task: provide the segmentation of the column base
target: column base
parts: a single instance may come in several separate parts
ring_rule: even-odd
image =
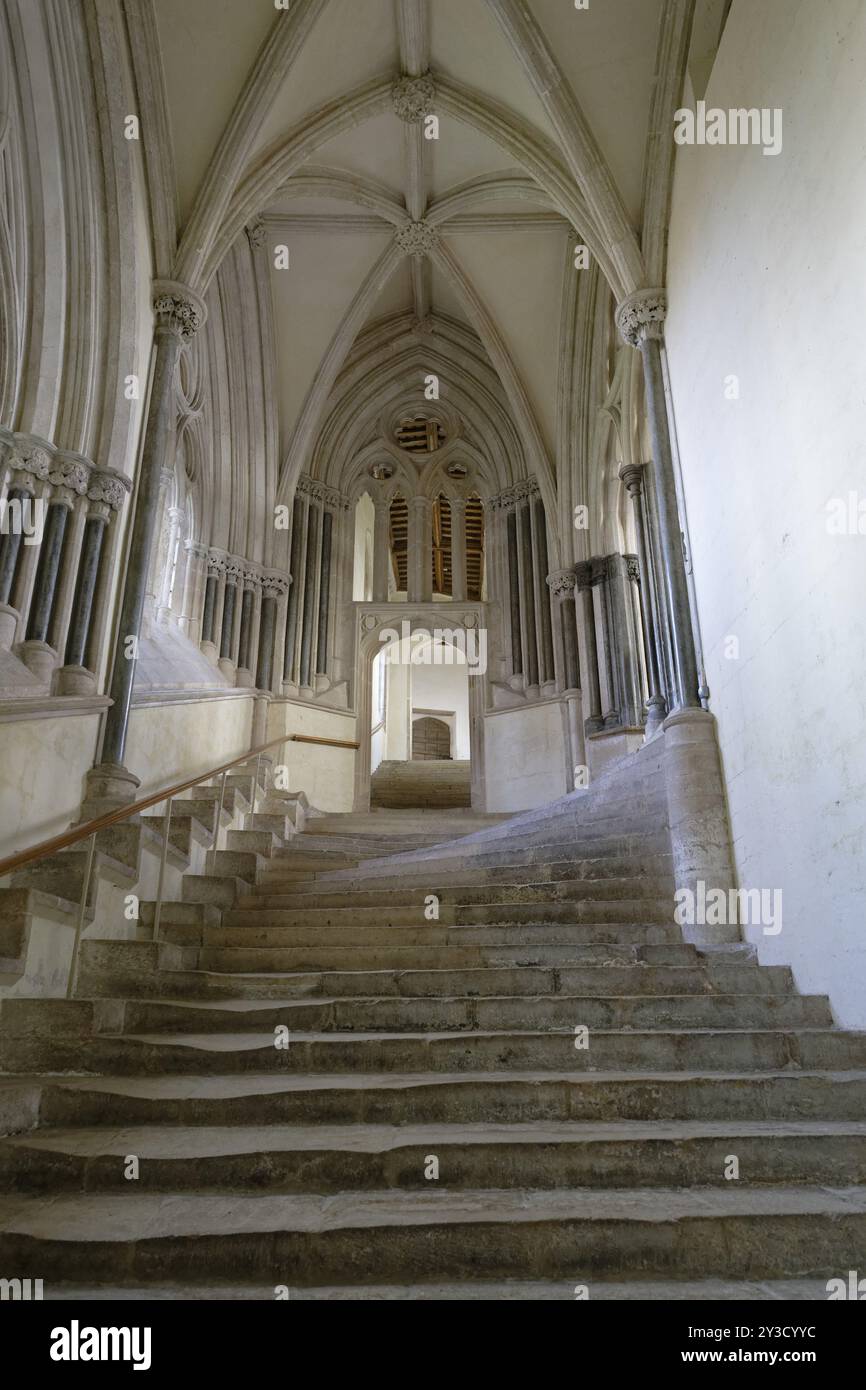
[[[111,763],[104,763],[96,766],[87,773],[85,781],[86,791],[78,823],[90,820],[133,803],[141,783],[135,775],[123,766]]]
[[[22,661],[38,680],[46,684],[50,682],[57,660],[57,652],[45,642],[29,640],[19,644],[16,653]]]
[[[82,666],[69,665],[58,669],[55,679],[55,691],[58,695],[77,696],[92,694],[96,691],[97,683],[95,674]]]
[[[237,669],[235,680],[236,687],[243,688],[254,688],[254,682],[253,673],[248,669],[242,667]]]
[[[14,642],[19,616],[18,611],[8,605],[4,604],[0,606],[0,649],[9,650]]]
[[[214,665],[218,664],[218,654],[216,646],[211,641],[200,641],[200,651],[205,655],[206,659]]]
[[[714,889],[728,895],[735,884],[728,814],[714,716],[704,709],[688,708],[676,711],[664,721],[664,767],[674,880],[677,891],[677,917],[687,943],[717,945],[741,941],[741,929],[737,922],[709,923],[693,920],[701,914],[700,906]]]
[[[236,675],[236,668],[233,662],[228,658],[220,658],[217,664],[220,671],[226,678],[230,684],[234,684]]]
[[[646,736],[647,740],[654,736],[663,726],[666,715],[666,707],[665,702],[659,695],[648,700],[645,707],[647,712],[646,725]]]

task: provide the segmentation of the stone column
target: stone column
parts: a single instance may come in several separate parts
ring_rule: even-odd
[[[514,509],[509,509],[506,514],[507,558],[511,644],[511,658],[512,678],[523,676],[523,657],[521,627],[519,575],[517,533],[517,521]]]
[[[18,483],[9,489],[4,506],[5,529],[0,537],[0,647],[8,649],[14,640],[19,612],[10,604],[23,536],[22,526],[18,524],[18,518],[23,519],[29,509],[33,515],[35,500],[31,491]]]
[[[532,543],[531,503],[525,500],[518,508],[519,557],[521,608],[524,618],[525,646],[525,671],[528,687],[538,687],[539,681],[538,648],[535,603],[535,585],[533,564]]]
[[[580,688],[580,677],[574,593],[577,579],[574,569],[564,569],[554,572],[548,576],[546,581],[555,600],[559,611],[562,635],[566,690],[576,690]]]
[[[555,682],[555,667],[553,647],[551,617],[551,596],[547,585],[548,557],[546,518],[543,499],[538,496],[533,504],[535,571],[537,587],[537,600],[539,617],[540,677],[543,684],[547,685]]]
[[[225,562],[222,557],[212,552],[207,552],[207,576],[205,588],[202,623],[201,649],[210,659],[216,662],[218,655],[216,647],[216,614],[219,585]]]
[[[375,516],[374,531],[373,576],[372,596],[375,603],[386,602],[388,598],[388,577],[390,554],[390,501],[378,496],[374,501]]]
[[[563,569],[552,573],[546,580],[559,612],[566,686],[563,692],[569,745],[569,787],[585,786],[585,781],[577,781],[578,771],[586,766],[585,739],[581,716],[582,706],[575,600],[576,575],[574,569]]]
[[[304,570],[304,583],[299,684],[308,695],[312,693],[312,665],[316,585],[316,576],[318,565],[320,533],[320,507],[310,502],[308,513],[306,563]]]
[[[201,563],[207,553],[204,546],[188,540],[185,544],[186,562],[180,616],[177,624],[186,636],[191,636],[193,628],[197,589]]]
[[[315,672],[317,676],[327,676],[329,667],[328,639],[329,635],[329,612],[331,573],[333,516],[329,510],[324,510],[322,517],[322,529],[319,589]]]
[[[677,497],[661,356],[663,324],[667,309],[666,291],[645,289],[634,293],[617,308],[616,321],[623,340],[640,351],[643,365],[647,408],[655,467],[653,471],[664,582],[668,605],[675,672],[676,708],[700,708],[699,682]]]
[[[238,667],[236,675],[236,684],[240,687],[249,687],[253,686],[252,655],[253,624],[256,590],[260,581],[258,576],[254,571],[246,570],[243,575],[243,586],[241,604],[240,630],[238,648]]]
[[[58,694],[81,694],[90,692],[94,687],[93,675],[87,668],[87,648],[92,610],[103,546],[110,516],[110,508],[106,502],[90,502],[84,529],[72,614],[66,645],[64,667],[57,676],[63,685],[58,687]]]
[[[276,628],[277,607],[281,596],[287,592],[287,584],[284,577],[275,575],[266,575],[263,580],[261,618],[259,634],[258,662],[256,676],[256,685],[259,690],[270,691],[273,683],[273,659]]]
[[[646,659],[649,694],[647,705],[646,736],[651,738],[660,727],[666,713],[666,704],[661,692],[659,676],[659,648],[655,618],[653,611],[649,559],[646,541],[645,517],[642,497],[643,469],[641,465],[629,465],[621,471],[620,476],[633,502],[639,574],[640,606]]]
[[[100,802],[105,806],[132,800],[140,780],[123,767],[136,658],[128,656],[128,641],[139,637],[153,543],[160,481],[172,420],[176,369],[183,342],[190,341],[206,317],[205,306],[192,291],[173,282],[157,282],[154,303],[154,360],[151,390],[139,474],[135,514],[129,543],[109,693],[113,703],[106,714],[101,761],[88,777],[88,811]]]
[[[293,579],[289,590],[286,617],[286,628],[283,677],[284,681],[294,683],[298,677],[295,657],[297,641],[300,596],[303,591],[303,544],[305,532],[305,516],[306,504],[301,498],[296,496],[293,503],[293,514],[290,556],[290,572]]]
[[[598,665],[598,655],[592,584],[593,571],[591,562],[587,561],[578,564],[575,568],[576,581],[583,605],[583,620],[587,658],[586,685],[588,695],[589,711],[585,724],[587,734],[597,732],[604,727],[601,709],[601,698]]]
[[[467,596],[466,532],[465,528],[466,500],[460,497],[449,499],[451,520],[451,553],[452,599],[459,602],[465,601]]]
[[[53,672],[57,653],[47,642],[57,590],[57,585],[65,536],[76,494],[70,489],[62,486],[55,488],[49,501],[38,561],[25,641],[17,649],[22,660],[41,683],[49,681]]]
[[[432,510],[430,501],[425,497],[417,496],[409,500],[408,552],[407,559],[407,599],[411,602],[429,602],[432,597]]]
[[[226,563],[222,618],[221,622],[219,668],[233,684],[236,674],[235,620],[239,594],[243,581],[243,566],[237,558],[230,557]]]

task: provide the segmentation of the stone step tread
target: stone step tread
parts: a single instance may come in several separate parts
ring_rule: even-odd
[[[432,1125],[338,1124],[294,1125],[279,1123],[260,1125],[190,1126],[145,1124],[116,1127],[50,1128],[0,1139],[0,1151],[6,1147],[23,1150],[38,1150],[84,1156],[136,1154],[140,1159],[168,1158],[191,1159],[273,1152],[313,1152],[327,1150],[376,1154],[413,1146],[514,1145],[530,1146],[685,1142],[707,1139],[733,1143],[738,1139],[763,1138],[773,1142],[802,1138],[866,1138],[866,1121],[752,1121],[734,1120],[725,1122],[667,1121],[594,1122],[578,1121],[515,1123],[451,1123]]]
[[[435,1281],[428,1284],[408,1283],[401,1285],[347,1285],[289,1289],[292,1301],[575,1301],[575,1281],[490,1281],[462,1280],[458,1283]],[[825,1280],[774,1280],[743,1282],[719,1279],[671,1281],[667,1280],[620,1283],[591,1280],[592,1301],[708,1301],[827,1301],[827,1286]],[[129,1286],[94,1285],[85,1286],[51,1282],[44,1292],[45,1301],[200,1301],[274,1301],[274,1285],[201,1284]]]
[[[237,1196],[228,1204],[223,1195],[127,1193],[123,1195],[0,1197],[0,1232],[46,1241],[118,1244],[167,1238],[177,1240],[206,1236],[265,1235],[272,1232],[325,1233],[338,1230],[567,1222],[628,1224],[644,1228],[715,1219],[807,1217],[823,1218],[866,1217],[866,1187],[776,1187],[744,1188],[731,1185],[725,1188],[682,1189],[586,1189],[539,1191],[506,1189],[454,1192],[444,1190],[364,1192],[360,1193]]]
[[[590,1003],[636,1003],[677,1004],[694,1000],[710,1000],[731,1006],[740,1001],[771,1001],[788,1005],[792,1000],[803,1001],[827,998],[819,995],[783,994],[747,994],[714,992],[710,994],[614,994],[601,996],[563,993],[550,996],[544,995],[496,994],[467,997],[461,994],[425,995],[318,995],[304,998],[296,997],[257,999],[244,998],[209,1000],[196,999],[184,1000],[150,997],[146,1000],[127,1001],[142,1007],[160,1006],[168,1009],[210,1013],[224,1012],[233,1014],[254,1013],[289,1007],[316,1007],[329,1004],[362,1004],[379,1003],[396,1005],[415,1004],[429,999],[435,1003],[450,1002],[472,1003],[482,1001],[486,1004],[498,1002],[543,1004],[559,1002]]]
[[[364,1042],[384,1043],[389,1041],[426,1043],[457,1042],[463,1045],[482,1039],[546,1040],[553,1037],[571,1038],[574,1031],[568,1027],[553,1027],[544,1030],[511,1028],[500,1030],[481,1029],[417,1031],[367,1030],[349,1031],[291,1030],[292,1043],[358,1044]],[[627,1037],[631,1042],[645,1038],[654,1042],[669,1037],[716,1037],[722,1041],[734,1036],[761,1037],[782,1037],[794,1040],[801,1036],[856,1040],[864,1035],[826,1027],[799,1026],[773,1029],[754,1028],[688,1028],[639,1029],[592,1028],[592,1038]],[[133,1032],[122,1034],[103,1033],[98,1035],[98,1041],[131,1042],[161,1046],[177,1046],[205,1051],[245,1051],[265,1047],[274,1050],[273,1031],[256,1032],[240,1030],[234,1033],[201,1033]]]
[[[614,1085],[683,1088],[698,1082],[716,1088],[731,1084],[760,1090],[775,1082],[816,1082],[829,1086],[866,1085],[866,1069],[838,1070],[805,1069],[794,1072],[776,1069],[762,1072],[697,1070],[668,1072],[652,1068],[641,1070],[600,1070],[593,1072],[556,1070],[429,1072],[298,1072],[278,1074],[269,1072],[151,1075],[59,1075],[14,1079],[14,1086],[38,1084],[65,1092],[105,1094],[121,1097],[158,1100],[230,1100],[254,1096],[321,1091],[410,1091],[432,1087],[482,1085],[508,1088],[524,1085],[606,1088]]]

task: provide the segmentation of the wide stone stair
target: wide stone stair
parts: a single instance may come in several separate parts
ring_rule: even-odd
[[[371,808],[469,808],[471,803],[471,766],[469,761],[444,759],[438,760],[383,761],[371,777]]]
[[[140,941],[85,940],[77,999],[3,1001],[0,1094],[0,1265],[6,1277],[43,1277],[47,1296],[273,1298],[278,1288],[299,1299],[571,1299],[585,1286],[591,1298],[826,1298],[826,1280],[862,1266],[866,1245],[866,1035],[836,1029],[826,998],[799,995],[787,967],[760,967],[750,946],[699,952],[673,923],[673,888],[660,768],[648,750],[592,789],[515,819],[415,813],[402,836],[390,816],[284,816],[272,793],[209,855],[205,872],[185,877],[182,901],[163,905],[158,937],[152,939],[153,904],[143,904]],[[195,803],[205,813],[213,788],[202,787]]]

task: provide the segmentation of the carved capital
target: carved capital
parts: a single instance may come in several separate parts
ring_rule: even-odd
[[[237,557],[229,556],[225,562],[225,575],[227,584],[239,584],[243,581],[245,572],[243,560]]]
[[[663,289],[642,289],[631,295],[619,305],[616,311],[616,324],[623,341],[637,349],[648,338],[660,339],[663,334],[663,326],[667,311],[667,292]]]
[[[554,598],[564,600],[573,594],[577,581],[574,567],[553,572],[545,578]]]
[[[587,590],[593,586],[593,567],[591,561],[583,561],[575,565],[575,573],[577,584],[579,591]]]
[[[10,468],[14,471],[28,475],[24,482],[24,486],[34,486],[30,480],[48,481],[53,461],[51,452],[39,442],[18,436],[15,440],[9,460]]]
[[[189,288],[177,282],[169,281],[155,281],[153,303],[155,319],[155,331],[169,333],[184,343],[189,343],[206,320],[206,309],[200,298]]]
[[[262,577],[263,597],[278,600],[288,592],[291,580],[288,575],[277,572],[268,572]]]
[[[111,470],[102,470],[94,469],[90,475],[87,496],[93,504],[106,504],[117,513],[121,509],[128,494],[131,490],[131,484],[129,480]]]
[[[408,221],[396,230],[395,237],[399,248],[406,255],[420,259],[428,255],[434,250],[438,240],[438,232],[433,225],[422,219],[417,221]]]
[[[208,578],[218,579],[226,572],[226,557],[223,553],[216,551],[210,549],[207,553],[207,564]]]
[[[421,76],[414,77],[405,75],[397,79],[392,88],[392,102],[394,113],[406,123],[417,124],[429,113],[435,98],[435,84],[429,72]]]
[[[436,330],[433,318],[429,315],[420,318],[415,316],[412,323],[412,331],[423,337],[434,336]]]
[[[631,497],[635,499],[639,498],[641,494],[643,481],[643,466],[638,464],[629,464],[620,470],[619,477]]]
[[[634,555],[627,555],[624,557],[626,564],[626,571],[628,580],[639,583],[641,579],[638,558]]]
[[[251,248],[255,250],[262,248],[266,244],[267,236],[267,231],[266,226],[262,218],[258,218],[246,226],[246,232]]]
[[[299,477],[296,487],[296,493],[333,511],[346,511],[349,507],[349,500],[343,494],[319,481],[311,478],[306,474]]]

